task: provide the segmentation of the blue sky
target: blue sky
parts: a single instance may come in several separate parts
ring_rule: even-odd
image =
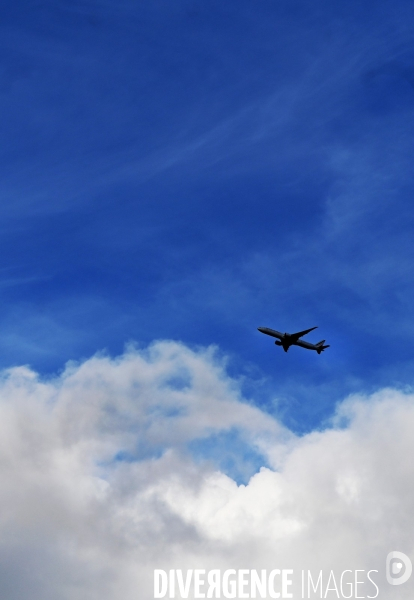
[[[394,596],[384,573],[386,555],[396,549],[414,560],[411,522],[413,513],[414,443],[414,276],[414,174],[414,5],[412,1],[252,0],[20,0],[0,3],[0,489],[0,598],[42,600],[153,599],[153,569],[280,568],[333,572],[377,570],[382,600]],[[292,347],[287,354],[256,330],[260,325],[291,332],[318,326],[306,339],[331,344],[322,355]],[[397,590],[402,600],[413,597],[413,579]]]
[[[60,371],[68,360],[79,360],[104,350],[115,356],[132,340],[142,347],[157,339],[178,340],[192,347],[214,344],[227,356],[230,375],[244,378],[245,394],[299,433],[322,425],[346,394],[389,386],[404,387],[413,385],[413,226],[414,84],[413,3],[400,0],[371,2],[283,1],[60,1],[33,2],[21,0],[1,5],[0,94],[1,225],[0,252],[1,317],[0,366],[28,364],[44,375]],[[326,338],[331,347],[321,356],[294,348],[286,355],[256,329],[261,325],[291,332],[316,325],[321,329],[308,336],[311,342]]]

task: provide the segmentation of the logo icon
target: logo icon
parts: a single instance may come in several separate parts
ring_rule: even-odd
[[[410,558],[404,553],[397,551],[392,551],[387,555],[386,562],[386,577],[389,584],[394,585],[400,585],[408,581],[412,573],[412,564]]]

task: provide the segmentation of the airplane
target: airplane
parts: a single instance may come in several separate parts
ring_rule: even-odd
[[[279,339],[275,341],[275,345],[282,346],[285,352],[287,352],[290,346],[293,345],[299,346],[307,349],[314,350],[319,354],[327,348],[331,346],[327,345],[324,345],[325,339],[315,344],[310,343],[300,339],[300,338],[318,327],[315,327],[299,332],[291,334],[287,333],[282,333],[266,327],[259,327],[258,330],[263,333]]]

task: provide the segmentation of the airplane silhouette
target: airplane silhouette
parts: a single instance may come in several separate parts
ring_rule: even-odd
[[[284,347],[283,348],[286,353],[290,346],[294,345],[302,347],[307,349],[314,350],[319,354],[327,348],[331,346],[328,345],[324,345],[325,339],[315,344],[310,343],[300,339],[300,338],[318,327],[315,327],[299,332],[291,334],[287,333],[282,333],[266,327],[259,327],[258,330],[263,333],[279,339],[274,344]]]

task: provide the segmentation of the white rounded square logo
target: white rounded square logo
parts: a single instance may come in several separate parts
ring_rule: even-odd
[[[393,551],[388,554],[386,560],[386,577],[389,584],[394,585],[400,585],[406,582],[410,577],[412,573],[412,564],[410,558],[404,553],[397,551]]]

